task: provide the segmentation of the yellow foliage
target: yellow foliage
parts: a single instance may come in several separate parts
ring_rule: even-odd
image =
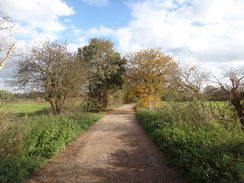
[[[136,88],[137,97],[139,98],[138,102],[140,107],[144,107],[149,109],[159,107],[162,102],[160,97],[164,90],[165,85],[166,85],[171,74],[175,72],[175,68],[176,64],[171,56],[166,55],[159,49],[147,49],[143,50],[130,54],[129,59],[128,68],[128,73],[126,78],[128,83],[132,88]]]

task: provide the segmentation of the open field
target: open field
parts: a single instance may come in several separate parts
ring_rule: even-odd
[[[14,114],[23,114],[34,113],[45,109],[49,109],[50,108],[50,104],[44,101],[40,102],[39,102],[32,100],[22,100],[20,101],[16,101],[16,102],[3,105],[0,109],[0,113],[3,114],[9,113]]]
[[[0,114],[29,114],[38,112],[44,110],[48,110],[50,109],[50,105],[47,101],[43,100],[18,100],[14,101],[10,102],[12,103],[7,103],[0,107]],[[66,107],[70,109],[74,108],[78,106],[81,108],[85,109],[85,104],[82,99],[78,98],[72,98],[67,101],[66,103]]]

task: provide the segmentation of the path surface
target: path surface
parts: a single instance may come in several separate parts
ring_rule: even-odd
[[[133,110],[133,104],[125,105],[113,111],[106,115],[86,132],[82,135],[71,145],[57,157],[50,161],[43,170],[26,182],[31,183],[93,183],[143,183],[180,183],[181,181],[177,178],[177,174],[171,169],[166,167],[166,161],[163,155],[155,146],[145,134],[139,125],[135,117]]]

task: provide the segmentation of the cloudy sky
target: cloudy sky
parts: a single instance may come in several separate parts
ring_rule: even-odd
[[[181,62],[197,62],[205,68],[214,72],[218,72],[227,70],[233,66],[244,65],[244,0],[0,0],[0,9],[7,13],[17,23],[15,37],[19,45],[30,45],[36,40],[58,40],[67,41],[71,50],[76,51],[78,47],[84,46],[91,37],[102,37],[111,39],[115,44],[116,50],[123,55],[130,51],[134,51],[145,48],[161,48],[168,54],[172,55]]]

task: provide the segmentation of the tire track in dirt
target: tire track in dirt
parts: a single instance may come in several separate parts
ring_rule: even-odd
[[[119,183],[117,182],[126,183],[180,183],[182,182],[175,171],[166,166],[167,162],[162,152],[160,152],[145,134],[136,120],[133,108],[134,104],[127,104],[111,112],[106,115],[81,136],[57,157],[49,161],[43,170],[26,182],[31,183]]]

